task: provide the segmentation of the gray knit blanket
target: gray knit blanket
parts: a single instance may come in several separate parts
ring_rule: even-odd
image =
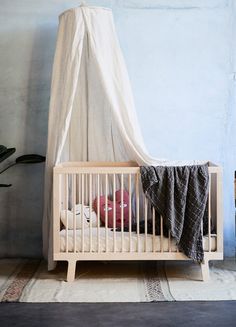
[[[163,218],[163,222],[166,227],[171,232],[171,236],[175,239],[180,250],[188,257],[195,261],[202,262],[204,258],[204,253],[203,249],[201,225],[203,220],[207,220],[208,186],[209,182],[208,165],[203,165],[167,167],[160,166],[156,167],[150,166],[140,166],[143,191],[155,209]]]

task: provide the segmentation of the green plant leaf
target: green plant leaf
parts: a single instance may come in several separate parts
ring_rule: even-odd
[[[3,148],[2,147],[2,152],[0,152],[0,162],[4,161],[5,160],[13,154],[16,150],[15,148],[9,148],[4,151],[3,152]]]
[[[0,187],[8,187],[12,186],[12,184],[0,184]]]
[[[27,155],[23,155],[17,158],[16,159],[16,163],[31,164],[44,162],[46,159],[45,157],[37,154],[31,154]]]

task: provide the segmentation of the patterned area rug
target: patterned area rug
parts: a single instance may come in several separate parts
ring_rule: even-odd
[[[27,261],[16,266],[16,270],[13,270],[13,272],[6,281],[1,290],[2,296],[1,301],[4,302],[19,302],[20,299],[23,291],[25,287],[26,287],[28,283],[34,275],[39,266],[40,262],[41,261]]]
[[[76,279],[73,283],[69,283],[65,282],[67,265],[66,263],[58,263],[57,268],[52,272],[47,272],[46,262],[37,260],[26,260],[22,261],[2,260],[1,264],[2,270],[2,276],[0,294],[0,301],[5,302],[148,302],[173,300],[165,290],[165,286],[161,282],[161,275],[163,272],[163,265],[159,265],[158,270],[155,263],[149,262],[145,263],[135,262],[131,263],[127,262],[115,262],[111,263],[101,262],[81,262],[77,264]]]
[[[0,302],[146,302],[200,300],[236,300],[236,266],[234,262],[216,263],[211,268],[211,280],[208,282],[202,282],[199,266],[190,262],[108,262],[81,262],[77,263],[76,280],[72,283],[65,282],[67,263],[59,263],[54,271],[48,273],[45,261],[35,260],[14,260],[4,259],[0,261]]]

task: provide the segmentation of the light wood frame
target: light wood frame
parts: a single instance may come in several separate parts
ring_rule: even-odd
[[[177,252],[172,252],[170,246],[168,251],[163,251],[161,242],[161,250],[158,252],[140,252],[139,247],[137,252],[115,252],[111,251],[100,252],[98,247],[98,252],[87,252],[83,251],[83,244],[81,252],[76,252],[76,237],[75,214],[74,215],[74,252],[68,252],[68,244],[66,252],[60,252],[60,228],[61,224],[60,219],[61,210],[64,196],[68,197],[68,176],[71,176],[72,184],[76,182],[75,177],[78,173],[83,178],[82,182],[82,191],[80,196],[84,197],[84,176],[91,176],[92,173],[98,176],[105,175],[107,184],[107,176],[119,174],[123,178],[124,174],[128,174],[128,176],[136,176],[136,204],[137,216],[136,218],[139,222],[139,197],[140,167],[134,162],[67,162],[54,167],[53,172],[53,259],[56,261],[68,261],[67,281],[71,282],[75,279],[76,262],[84,260],[102,260],[106,261],[115,260],[189,260],[184,254],[177,250]],[[223,260],[223,219],[222,196],[222,168],[209,162],[209,174],[210,178],[209,199],[209,229],[208,234],[209,246],[209,250],[204,252],[204,261],[201,265],[202,277],[204,281],[209,280],[209,260]],[[214,208],[214,215],[215,219],[216,237],[216,250],[211,252],[211,214]],[[163,221],[161,216],[161,233],[160,237],[163,241]],[[147,220],[146,199],[144,203],[145,221]],[[74,188],[74,193],[72,194],[73,202],[76,203],[76,193]],[[91,191],[88,190],[90,202],[89,206],[91,211]],[[68,231],[66,228],[66,244],[68,241]],[[115,191],[115,177],[113,183],[113,191]],[[65,209],[68,209],[68,201],[66,201]],[[130,181],[131,177],[129,177],[129,188],[131,184]],[[153,224],[155,218],[153,213]],[[64,184],[61,182],[64,177]],[[98,228],[98,238],[99,236],[99,226]],[[82,225],[82,234],[84,227]],[[114,243],[115,241],[115,232],[114,234]],[[92,242],[91,238],[90,247]]]

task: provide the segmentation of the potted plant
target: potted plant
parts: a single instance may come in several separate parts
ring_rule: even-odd
[[[44,162],[46,158],[43,156],[36,154],[30,154],[26,155],[23,155],[18,157],[4,169],[0,171],[0,175],[1,174],[10,168],[16,165],[21,164],[31,164],[40,163]],[[6,146],[2,145],[0,145],[0,163],[7,159],[8,158],[15,153],[16,149],[14,148],[7,148]],[[9,187],[13,184],[0,184],[0,187]]]

